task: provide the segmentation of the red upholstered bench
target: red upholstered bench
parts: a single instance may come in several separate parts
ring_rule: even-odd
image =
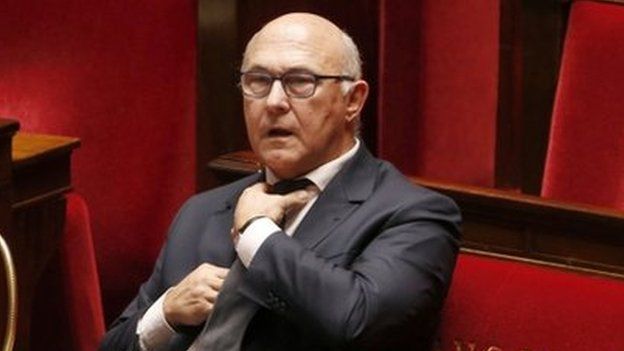
[[[565,268],[541,265],[535,262],[515,260],[503,257],[492,257],[463,252],[460,256],[442,318],[439,349],[445,351],[539,351],[562,350],[571,351],[602,350],[619,351],[624,350],[624,278],[573,271]]]

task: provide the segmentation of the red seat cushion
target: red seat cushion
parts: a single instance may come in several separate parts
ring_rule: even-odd
[[[624,334],[618,331],[624,330],[624,280],[592,275],[528,263],[461,253],[443,316],[441,331],[441,350],[456,350],[456,342],[462,350],[472,350],[469,344],[475,344],[474,351],[498,350],[510,351],[533,350],[564,350],[568,351],[605,350],[624,350]]]

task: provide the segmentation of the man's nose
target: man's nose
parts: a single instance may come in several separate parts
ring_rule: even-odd
[[[288,109],[288,97],[284,89],[283,84],[281,80],[275,79],[272,84],[269,93],[266,98],[267,106],[271,108]]]

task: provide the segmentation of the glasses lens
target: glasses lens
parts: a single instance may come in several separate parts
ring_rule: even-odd
[[[241,84],[244,93],[249,95],[256,96],[263,96],[267,94],[271,87],[272,80],[271,76],[263,73],[253,72],[248,72],[241,75]]]
[[[288,73],[283,76],[282,81],[286,88],[287,92],[289,96],[298,97],[307,97],[311,96],[314,92],[316,84],[316,80],[314,75],[302,73]]]

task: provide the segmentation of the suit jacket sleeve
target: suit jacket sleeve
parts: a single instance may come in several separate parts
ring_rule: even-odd
[[[170,287],[175,285],[199,265],[204,262],[209,262],[222,267],[229,267],[234,259],[235,253],[229,233],[232,221],[232,207],[229,203],[229,199],[236,199],[240,191],[258,180],[259,175],[254,175],[225,187],[191,197],[181,208],[170,227],[166,243],[160,253],[150,277],[140,288],[138,293],[118,319],[113,322],[101,343],[100,350],[104,351],[139,350],[138,338],[136,332],[138,321],[152,304]],[[169,344],[170,349],[186,349],[184,345],[188,344],[198,332],[197,328],[188,327],[179,330]],[[202,246],[201,241],[208,232],[212,233],[204,243],[209,246]]]
[[[137,295],[116,320],[112,324],[102,340],[100,347],[100,351],[140,351],[139,341],[136,333],[138,322],[143,315],[152,304],[165,292],[168,287],[164,285],[163,272],[165,263],[169,248],[166,244],[161,250],[151,275],[147,281],[142,284]],[[169,237],[175,236],[179,226],[184,220],[185,214],[190,206],[188,201],[182,208],[171,225]]]
[[[409,200],[393,206],[381,204],[367,209],[365,204],[352,216],[362,223],[360,227],[352,225],[338,226],[333,236],[352,238],[355,243],[348,244],[348,250],[341,255],[327,257],[319,254],[315,248],[306,248],[296,240],[280,233],[270,236],[261,247],[252,261],[247,274],[248,280],[243,292],[258,303],[324,337],[329,344],[340,345],[373,338],[405,323],[412,318],[426,323],[436,317],[441,307],[449,285],[458,249],[460,215],[457,208],[451,200],[438,194],[424,190],[424,195],[408,196]],[[343,230],[354,230],[349,234]]]
[[[119,318],[115,320],[101,342],[100,347],[100,351],[140,351],[138,337],[136,333],[137,325],[139,320],[148,309],[164,291],[160,286],[160,272],[162,265],[163,255],[162,251],[156,263],[155,268],[149,280],[141,286],[138,294],[130,304],[126,308]]]

